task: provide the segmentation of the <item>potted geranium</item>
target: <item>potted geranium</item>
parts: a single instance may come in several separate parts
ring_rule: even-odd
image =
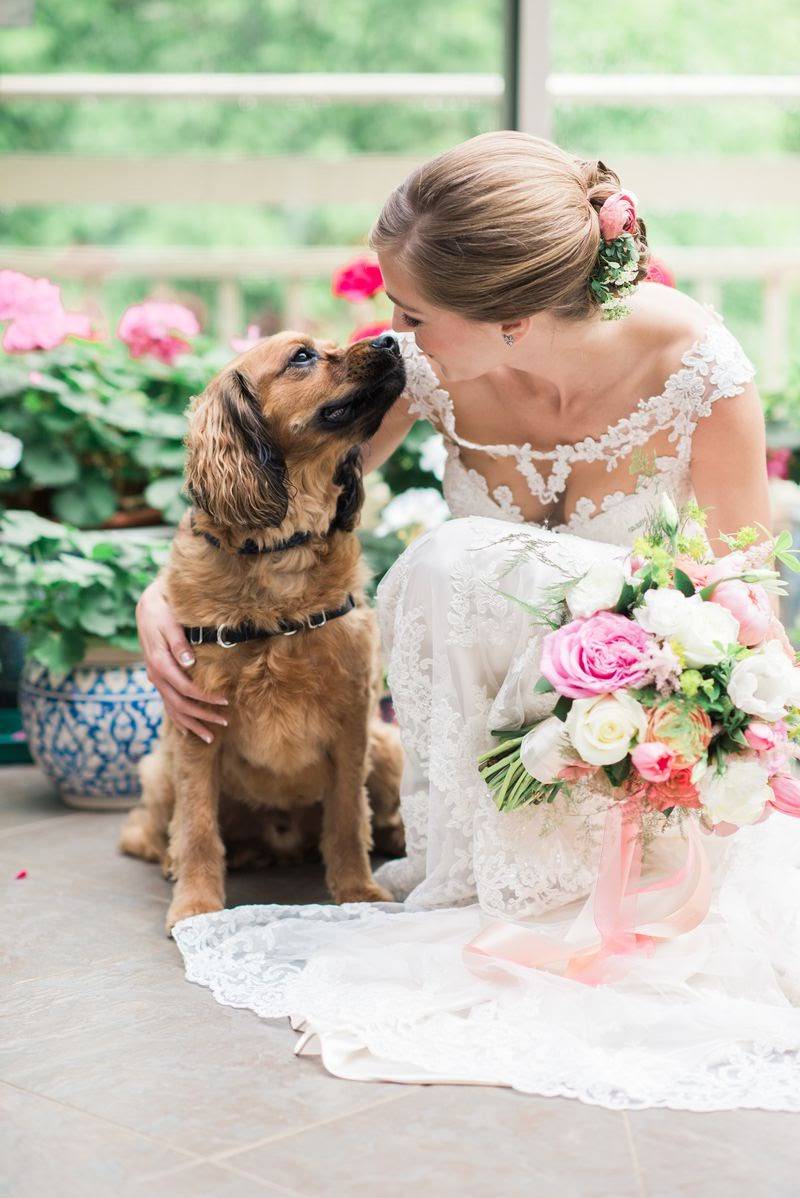
[[[54,783],[65,802],[72,806],[123,810],[134,803],[138,794],[137,761],[153,746],[163,716],[160,698],[146,676],[136,635],[135,608],[139,596],[166,558],[168,542],[144,530],[124,538],[110,539],[107,532],[79,532],[26,511],[7,511],[0,519],[0,622],[26,635],[26,660],[20,683],[20,706],[25,734],[33,758]]]

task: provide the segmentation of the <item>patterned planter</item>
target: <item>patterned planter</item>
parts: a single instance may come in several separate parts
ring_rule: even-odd
[[[106,647],[91,650],[83,662],[61,680],[55,679],[44,665],[30,660],[26,663],[20,684],[19,701],[28,744],[34,760],[53,782],[66,805],[82,809],[127,811],[139,797],[137,762],[155,745],[164,712],[159,694],[147,679],[145,668],[139,657]]]

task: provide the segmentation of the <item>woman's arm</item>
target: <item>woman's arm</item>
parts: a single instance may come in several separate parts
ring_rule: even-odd
[[[721,554],[728,552],[727,546],[719,539],[720,533],[735,533],[740,527],[760,524],[771,529],[771,513],[766,464],[765,426],[762,403],[756,386],[750,382],[740,395],[716,399],[709,415],[699,421],[694,432],[691,471],[692,486],[699,505],[708,511],[707,535],[715,552]]]
[[[174,617],[166,596],[162,572],[141,595],[136,609],[137,627],[149,678],[161,694],[166,712],[177,726],[211,743],[213,736],[208,724],[226,724],[223,706],[227,701],[224,697],[205,694],[196,687],[186,672],[194,663],[194,655],[181,626]],[[410,397],[403,395],[398,399],[384,419],[377,433],[363,449],[364,472],[378,468],[401,443],[416,418],[408,412]]]

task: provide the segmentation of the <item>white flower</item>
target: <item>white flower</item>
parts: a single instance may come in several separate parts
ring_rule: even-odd
[[[423,470],[431,472],[439,480],[443,479],[444,469],[447,459],[447,451],[442,434],[434,434],[424,441],[420,448],[420,465]]]
[[[6,432],[0,431],[0,469],[11,470],[15,468],[21,459],[23,450],[23,442],[15,436]]]
[[[675,504],[667,492],[664,492],[661,497],[660,509],[660,513],[665,526],[670,532],[676,532],[679,524],[679,514]]]
[[[697,667],[717,664],[727,656],[729,646],[737,642],[739,623],[733,614],[719,604],[703,600],[699,595],[689,597],[682,607],[676,634],[677,639],[682,647],[687,665]]]
[[[661,637],[670,637],[676,634],[683,615],[683,610],[688,598],[681,592],[673,588],[652,588],[645,592],[641,604],[634,609],[633,616],[645,631]]]
[[[555,780],[561,768],[569,763],[569,759],[565,751],[569,745],[564,722],[553,715],[540,723],[525,736],[520,745],[520,756],[524,767],[531,776],[542,783],[550,783]]]
[[[773,797],[769,786],[767,771],[754,760],[739,760],[733,758],[728,761],[725,771],[721,774],[711,771],[706,772],[700,782],[700,792],[705,812],[712,823],[726,822],[739,826],[751,824],[757,821],[762,814],[767,801]]]
[[[442,524],[449,515],[449,509],[441,494],[433,488],[411,488],[394,497],[383,510],[380,523],[375,530],[376,535],[385,536],[390,533],[413,527],[421,531],[428,531]]]
[[[727,689],[729,697],[736,707],[769,722],[778,720],[785,716],[789,707],[800,704],[800,670],[792,664],[778,641],[770,641],[757,652],[737,662],[731,673]]]
[[[623,564],[615,561],[597,562],[575,583],[571,586],[566,595],[566,602],[573,617],[589,616],[600,610],[611,610],[616,606],[626,580]]]
[[[596,765],[609,765],[623,760],[629,751],[634,737],[643,738],[648,720],[644,708],[623,689],[598,698],[574,700],[565,724],[568,735],[579,755],[586,762]]]

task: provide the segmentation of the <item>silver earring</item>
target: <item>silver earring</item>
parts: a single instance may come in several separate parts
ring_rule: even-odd
[[[514,342],[514,336],[508,333],[503,334],[503,338],[507,346],[513,346]]]

